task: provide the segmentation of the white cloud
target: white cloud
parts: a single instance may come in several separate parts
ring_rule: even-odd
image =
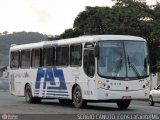
[[[109,0],[0,0],[0,32],[6,31],[6,30],[10,32],[19,31],[33,31],[42,33],[47,34],[53,34],[53,35],[57,34],[61,34],[64,30],[68,28],[72,28],[74,20],[78,13],[84,10],[85,10],[85,6],[111,6],[114,4]],[[154,0],[147,0],[148,2],[153,3]]]
[[[58,34],[62,33],[65,29],[70,28],[72,27],[74,19],[75,19],[79,12],[84,10],[86,5],[87,6],[110,6],[112,5],[111,0],[0,0],[0,15],[1,13],[0,20],[0,32],[2,32],[6,30],[10,32],[19,31],[24,31],[22,30],[29,31],[35,31],[40,32],[46,34]]]
[[[155,5],[156,4],[156,0],[146,0],[149,5]]]

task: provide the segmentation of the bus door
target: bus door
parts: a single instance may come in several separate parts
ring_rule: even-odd
[[[85,73],[87,77],[86,76],[88,87],[88,91],[86,91],[86,93],[90,99],[94,94],[95,93],[94,91],[96,87],[95,86],[96,82],[95,84],[95,63],[94,48],[94,44],[92,43],[86,43],[84,47],[83,62],[83,68]]]

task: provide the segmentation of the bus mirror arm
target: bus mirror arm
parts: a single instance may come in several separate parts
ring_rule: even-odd
[[[98,60],[99,58],[99,46],[96,44],[95,48],[94,52],[95,50],[95,58],[96,56]]]

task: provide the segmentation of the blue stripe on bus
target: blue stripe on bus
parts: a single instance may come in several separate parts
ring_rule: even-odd
[[[41,92],[39,90],[35,90],[34,92]],[[45,90],[42,91],[45,92]]]
[[[44,98],[67,98],[63,96],[56,97],[58,96],[47,96]]]
[[[56,91],[52,90],[54,91],[48,91],[46,92],[51,92],[56,93],[54,92],[64,93],[68,93],[68,91]],[[39,91],[35,91],[35,93],[39,93]],[[45,92],[47,91],[42,91]]]
[[[51,90],[55,90],[53,89],[58,90],[61,88],[57,87],[49,87],[46,89]]]
[[[48,94],[47,92],[47,95],[60,96],[70,96],[67,94]]]
[[[55,92],[64,93],[68,93],[68,91],[48,91],[46,92],[50,92],[57,93]]]
[[[64,93],[64,94],[69,92],[47,92],[46,94],[57,95],[55,94],[60,94],[60,95]],[[40,94],[36,92],[35,92],[34,94]],[[46,93],[44,92],[41,94],[45,94]]]

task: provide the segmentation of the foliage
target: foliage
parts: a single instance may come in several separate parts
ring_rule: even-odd
[[[147,5],[144,0],[111,0],[115,2],[116,3],[115,4],[112,8],[106,7],[86,7],[86,10],[79,13],[77,17],[76,17],[73,25],[73,29],[69,29],[65,31],[59,36],[55,36],[59,39],[65,38],[74,37],[81,35],[104,34],[112,34],[131,35],[140,36],[146,39],[147,40],[150,53],[150,61],[153,74],[157,69],[159,65],[158,62],[160,59],[159,47],[160,45],[160,33],[160,4],[155,5],[157,6],[152,7]]]
[[[76,37],[81,35],[82,34],[78,29],[74,29],[70,28],[71,29],[67,29],[60,35],[56,35],[49,38],[47,39],[52,40],[56,40],[63,39]]]

